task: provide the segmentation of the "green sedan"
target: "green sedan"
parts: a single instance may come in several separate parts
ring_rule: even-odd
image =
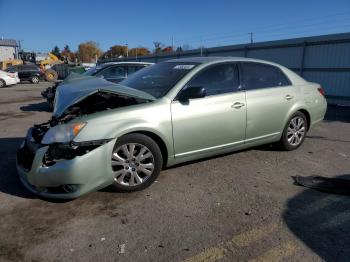
[[[307,131],[324,118],[327,106],[323,89],[317,84],[308,82],[285,67],[274,63],[253,59],[226,57],[198,57],[171,60],[150,66],[139,71],[119,84],[114,84],[99,78],[88,76],[76,82],[70,82],[57,88],[53,117],[46,123],[36,125],[28,130],[28,134],[17,154],[17,169],[22,183],[31,191],[41,196],[51,198],[74,198],[110,185],[117,191],[132,191],[141,190],[152,184],[157,178],[162,169],[179,163],[235,151],[270,143],[277,143],[285,150],[296,150],[304,141]]]

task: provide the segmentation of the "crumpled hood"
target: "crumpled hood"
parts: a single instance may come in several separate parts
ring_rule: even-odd
[[[77,74],[77,76],[74,74],[59,85],[56,91],[54,108],[53,115],[55,117],[59,117],[65,113],[65,111],[73,105],[81,101],[85,98],[95,93],[100,92],[108,92],[125,96],[152,101],[156,100],[156,98],[149,94],[142,91],[110,82],[103,79],[92,76],[84,76]]]

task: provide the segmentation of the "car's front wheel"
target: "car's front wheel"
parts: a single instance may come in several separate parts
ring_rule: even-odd
[[[31,81],[34,85],[35,84],[39,83],[39,77],[37,76],[33,76],[31,77]]]
[[[286,150],[290,151],[298,148],[303,142],[305,138],[307,132],[308,126],[307,120],[305,116],[302,112],[298,111],[292,115],[284,129],[280,143],[280,144],[284,150]]]
[[[162,168],[163,159],[162,158],[162,154],[156,142],[146,135],[135,133],[128,134],[119,138],[116,143],[111,158],[111,162],[114,179],[112,186],[116,191],[122,191],[126,192],[142,190],[152,184],[158,176]]]
[[[0,79],[0,88],[2,88],[6,86],[6,82],[4,80]]]

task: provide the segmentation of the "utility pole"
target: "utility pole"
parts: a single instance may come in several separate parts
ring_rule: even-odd
[[[21,58],[19,56],[19,52],[23,51],[22,50],[22,44],[20,44],[24,41],[22,40],[18,40],[18,49],[15,56],[16,56],[16,60],[17,59]]]
[[[171,44],[172,48],[173,53],[174,51],[174,37],[172,35],[171,39],[172,45]]]
[[[128,59],[128,44],[126,42],[126,56]]]
[[[136,62],[137,61],[137,57],[138,53],[137,55],[138,51],[137,46],[135,49],[136,53],[135,51]]]
[[[200,56],[203,56],[203,48],[202,35],[200,38]]]
[[[253,44],[253,32],[250,32],[250,43]]]

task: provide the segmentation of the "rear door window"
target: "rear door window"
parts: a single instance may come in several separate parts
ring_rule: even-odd
[[[279,87],[291,85],[290,81],[284,74],[280,69],[274,66],[261,63],[246,62],[242,62],[241,65],[242,73],[241,80],[243,89],[248,90],[260,89],[264,88]]]

